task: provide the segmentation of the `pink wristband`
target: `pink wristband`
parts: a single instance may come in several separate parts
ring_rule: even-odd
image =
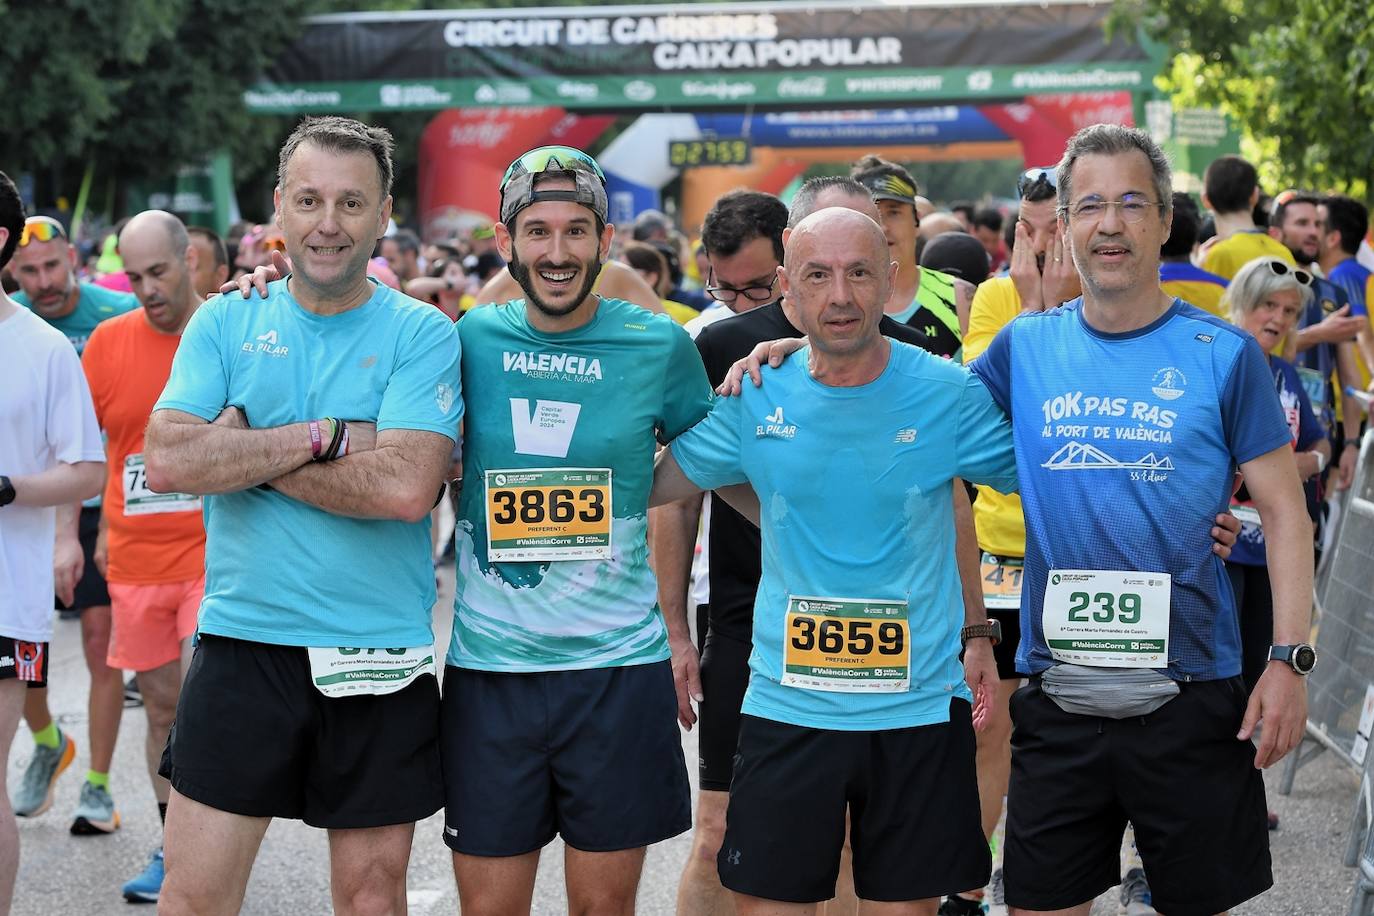
[[[312,460],[317,461],[320,459],[322,447],[322,435],[319,421],[315,420],[310,420],[308,424],[311,442]]]

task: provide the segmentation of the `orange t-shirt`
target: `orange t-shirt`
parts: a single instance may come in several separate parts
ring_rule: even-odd
[[[108,580],[120,584],[161,584],[196,579],[204,574],[205,537],[200,498],[177,494],[157,494],[147,489],[142,459],[145,429],[153,408],[167,382],[180,338],[154,331],[140,308],[101,323],[88,341],[82,363],[89,384],[99,424],[107,436],[106,458],[108,470],[103,509],[108,531]]]

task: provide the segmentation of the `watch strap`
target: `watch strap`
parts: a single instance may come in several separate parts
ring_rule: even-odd
[[[966,644],[970,639],[979,638],[989,638],[995,647],[1001,640],[1001,627],[998,621],[989,620],[984,623],[969,625],[962,628],[960,632],[961,645]]]

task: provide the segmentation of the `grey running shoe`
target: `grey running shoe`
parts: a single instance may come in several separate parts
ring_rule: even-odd
[[[1142,868],[1131,868],[1127,873],[1120,887],[1120,900],[1126,916],[1156,916],[1156,912],[1152,906],[1152,896]]]
[[[11,798],[14,813],[21,817],[36,817],[51,807],[57,778],[72,762],[76,753],[75,742],[64,732],[59,729],[59,742],[57,748],[50,748],[40,745],[36,746],[16,793]]]
[[[77,835],[102,835],[112,833],[120,827],[120,820],[111,795],[107,789],[96,786],[87,781],[83,783],[77,808],[71,828],[71,833]]]

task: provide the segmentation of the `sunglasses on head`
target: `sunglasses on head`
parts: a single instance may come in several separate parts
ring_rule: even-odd
[[[1051,188],[1057,190],[1057,171],[1055,167],[1039,167],[1026,170],[1017,180],[1017,191],[1018,197],[1024,197],[1029,190],[1038,184],[1042,183],[1046,184]]]
[[[18,247],[24,247],[34,241],[47,242],[55,238],[67,239],[66,232],[58,221],[50,217],[44,216],[34,216],[28,218],[25,223],[18,243]]]
[[[1305,286],[1311,286],[1314,277],[1306,271],[1291,266],[1282,260],[1272,259],[1267,262],[1270,269],[1276,276],[1284,276],[1291,273],[1298,283]]]

